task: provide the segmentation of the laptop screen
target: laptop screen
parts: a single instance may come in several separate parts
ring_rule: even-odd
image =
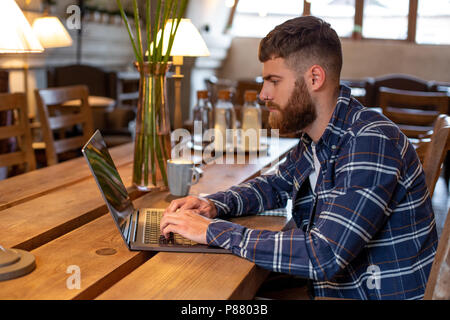
[[[129,221],[128,217],[134,212],[134,208],[130,198],[110,155],[105,142],[99,130],[97,130],[82,150],[84,155],[93,174],[104,199],[114,219],[124,238],[127,238],[127,233],[129,229]]]

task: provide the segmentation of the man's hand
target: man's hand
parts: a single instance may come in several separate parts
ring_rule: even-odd
[[[208,218],[204,217],[200,215],[198,210],[191,210],[180,210],[175,213],[165,213],[160,223],[160,230],[163,235],[167,238],[170,232],[177,233],[186,238],[201,244],[207,244],[206,239],[206,235],[207,229],[212,220]]]
[[[179,210],[195,209],[197,213],[208,218],[215,218],[217,215],[217,211],[215,205],[209,200],[193,196],[188,196],[183,198],[172,201],[169,206],[165,209],[164,215],[177,212]]]

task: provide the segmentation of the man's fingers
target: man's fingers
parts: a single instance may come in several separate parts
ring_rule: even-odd
[[[179,199],[173,200],[170,204],[165,211],[165,213],[173,213],[177,211],[178,209],[182,210],[191,209],[195,209],[199,207],[199,200],[195,197],[190,196]]]
[[[197,210],[188,210],[184,211],[180,211],[177,213],[168,213],[164,215],[160,222],[160,229],[161,233],[165,236],[170,232],[181,233],[177,231],[167,231],[167,226],[173,226],[170,228],[176,228],[177,230],[182,229],[184,230],[184,224],[186,219],[191,217],[194,215],[199,215],[199,211]]]
[[[179,227],[176,225],[171,224],[167,226],[161,231],[161,234],[166,238],[168,238],[170,233],[180,233],[179,231]]]
[[[160,222],[160,231],[165,235],[163,231],[165,230],[168,225],[176,225],[178,224],[180,220],[180,216],[176,216],[178,215],[171,213],[167,213],[169,214],[164,215]]]
[[[215,210],[215,206],[209,200],[200,198],[193,196],[188,196],[183,198],[174,200],[169,205],[164,212],[164,215],[177,212],[177,210],[183,211],[190,210],[197,210],[196,214],[197,213],[204,216],[208,218],[214,218],[216,215]]]
[[[198,243],[206,244],[206,232],[209,224],[211,220],[203,216],[199,215],[199,210],[181,210],[176,213],[169,213],[165,214],[161,220],[160,226],[160,230],[162,235],[167,238],[170,232],[173,232]]]
[[[196,198],[190,198],[178,209],[182,210],[197,209],[198,209],[200,204],[198,199]]]
[[[176,210],[180,208],[187,200],[186,198],[181,198],[183,199],[177,199],[172,201],[168,207],[166,208],[165,213],[171,213],[176,212]]]

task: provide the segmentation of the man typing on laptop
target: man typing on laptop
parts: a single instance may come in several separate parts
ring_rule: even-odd
[[[396,125],[382,115],[364,107],[350,95],[350,89],[340,85],[342,54],[340,40],[329,24],[317,18],[310,16],[291,19],[276,27],[260,43],[259,58],[263,65],[264,84],[260,95],[271,111],[269,119],[272,127],[283,133],[302,132],[301,139],[297,147],[290,152],[275,174],[261,177],[204,198],[188,197],[173,201],[165,212],[160,227],[164,235],[174,232],[199,243],[222,247],[269,270],[295,275],[312,281],[315,296],[363,299],[422,299],[437,246],[437,238],[433,211],[422,168],[414,149]],[[292,199],[292,215],[296,225],[295,229],[284,231],[253,230],[221,219],[233,216],[248,215],[285,206],[288,198]],[[368,281],[375,278],[374,286]]]

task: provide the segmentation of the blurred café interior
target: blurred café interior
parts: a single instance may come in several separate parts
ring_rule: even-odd
[[[380,108],[398,124],[412,141],[419,143],[423,139],[430,139],[439,114],[450,115],[450,0],[276,0],[189,0],[184,16],[194,35],[186,34],[178,52],[173,54],[173,66],[169,71],[167,79],[167,96],[172,129],[182,128],[193,130],[193,110],[201,93],[207,91],[207,96],[213,107],[219,98],[219,91],[228,90],[239,121],[239,111],[244,102],[246,90],[260,91],[262,84],[262,66],[257,57],[259,41],[273,28],[287,19],[302,15],[312,15],[320,17],[331,24],[341,38],[344,58],[341,82],[352,88],[352,94],[367,107]],[[65,153],[53,158],[48,156],[48,144],[43,133],[43,125],[52,112],[40,110],[48,88],[82,85],[87,87],[94,129],[102,130],[109,147],[132,142],[139,90],[139,74],[134,66],[135,56],[116,1],[106,0],[16,0],[19,11],[7,7],[14,1],[1,0],[0,8],[0,93],[25,93],[25,108],[35,162],[31,169],[43,168],[81,155],[78,151]],[[447,144],[441,148],[442,160],[438,157],[439,177],[432,195],[439,235],[442,231],[450,202],[448,185],[450,164]],[[1,130],[0,153],[15,152],[25,142],[9,138]],[[30,170],[28,166],[8,166],[0,162],[0,179],[6,179]],[[16,116],[0,109],[0,127],[11,124]],[[396,94],[407,96],[408,107],[389,102],[389,97]],[[123,0],[123,8],[133,21],[133,1]],[[263,127],[267,127],[267,113],[263,102],[257,100],[261,105]],[[421,97],[430,98],[434,105],[420,105]],[[28,46],[20,48],[20,41],[25,39]],[[20,30],[19,41],[13,32]],[[143,6],[146,1],[137,1]]]

